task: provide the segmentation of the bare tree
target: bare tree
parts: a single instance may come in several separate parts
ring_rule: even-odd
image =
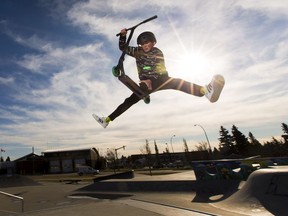
[[[149,145],[149,141],[146,139],[146,144],[141,148],[140,149],[141,153],[145,155],[146,157],[148,168],[149,166],[150,175],[152,175],[151,166],[151,149]]]
[[[209,151],[209,147],[207,142],[199,142],[199,144],[195,146],[197,151]]]
[[[183,138],[184,148],[184,152],[189,152],[189,150],[186,139]]]
[[[113,149],[107,149],[106,156],[106,161],[110,164],[112,164],[113,162],[114,166],[114,170],[115,172],[116,164],[116,155],[114,147]]]

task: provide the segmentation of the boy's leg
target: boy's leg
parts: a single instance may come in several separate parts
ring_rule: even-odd
[[[123,113],[131,107],[131,106],[140,101],[140,99],[137,95],[133,93],[130,97],[126,98],[124,102],[117,107],[114,112],[113,112],[106,118],[109,118],[109,121],[112,121]]]
[[[133,105],[140,101],[140,99],[134,92],[130,97],[126,98],[124,102],[117,107],[114,112],[110,114],[107,118],[108,118],[108,121],[112,121],[123,113],[127,110]],[[143,89],[145,91],[150,92],[148,91],[148,87],[145,83],[141,82],[139,85],[141,89]]]
[[[124,102],[117,107],[108,117],[100,117],[94,114],[92,115],[97,122],[105,128],[107,127],[110,121],[112,121],[123,113],[127,110],[133,105],[140,101],[140,99],[137,95],[133,93],[130,97],[126,98]],[[146,84],[144,83],[140,83],[140,89],[141,87],[144,91],[148,91],[148,88]]]
[[[124,102],[117,107],[114,112],[113,112],[107,117],[100,117],[95,114],[92,114],[93,118],[104,128],[106,128],[110,122],[111,121],[112,121],[123,113],[127,110],[134,104],[138,102],[140,100],[137,95],[133,93],[130,97],[126,98]]]
[[[186,81],[182,79],[169,77],[164,77],[158,80],[157,79],[158,88],[156,88],[156,90],[160,90],[171,89],[177,90],[196,96],[201,97],[205,95],[205,88],[202,86]]]
[[[168,89],[172,89],[179,90],[186,93],[200,97],[204,96],[205,95],[209,101],[213,103],[217,101],[225,84],[225,80],[223,76],[218,74],[214,75],[211,81],[208,85],[204,86],[202,86],[192,83],[186,81],[182,79],[167,77],[162,77],[155,82],[157,86],[153,87],[154,91]]]

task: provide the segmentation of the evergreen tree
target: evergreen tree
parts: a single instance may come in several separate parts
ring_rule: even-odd
[[[238,128],[234,125],[233,125],[231,130],[232,134],[236,149],[237,149],[237,153],[244,156],[248,156],[249,155],[248,150],[248,140],[244,134],[238,130]]]
[[[251,132],[249,132],[248,137],[249,147],[248,149],[249,155],[261,155],[262,151],[262,147],[261,143],[257,140]]]
[[[254,137],[254,135],[250,132],[249,131],[248,138],[250,144],[258,146],[262,144]]]
[[[230,135],[228,130],[222,126],[221,126],[219,131],[220,135],[219,142],[220,140],[219,146],[219,150],[221,154],[225,156],[229,155],[233,153],[235,153],[235,145],[234,145],[232,136]]]
[[[282,129],[284,133],[284,135],[282,135],[283,139],[284,139],[284,143],[286,146],[287,149],[288,147],[288,128],[287,124],[283,123],[282,124]]]
[[[284,143],[278,140],[274,137],[272,137],[272,141],[265,142],[263,147],[264,151],[263,156],[268,157],[276,157],[287,156],[287,147],[286,149],[284,144],[283,146]]]
[[[288,135],[288,128],[287,124],[283,123],[282,124],[282,129],[284,133],[284,134]]]
[[[215,146],[213,149],[213,155],[214,159],[219,159],[220,157],[220,152]]]

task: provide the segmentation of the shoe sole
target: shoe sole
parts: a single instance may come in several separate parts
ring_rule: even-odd
[[[100,121],[101,118],[97,116],[97,115],[93,113],[92,115],[95,120],[104,128],[106,128],[108,124],[107,124],[104,126]]]
[[[99,117],[95,114],[92,114],[93,118],[98,122]]]
[[[214,75],[212,79],[211,84],[213,87],[214,91],[210,99],[210,102],[213,103],[217,101],[218,100],[223,89],[225,84],[225,80],[223,76],[218,74],[216,75]]]

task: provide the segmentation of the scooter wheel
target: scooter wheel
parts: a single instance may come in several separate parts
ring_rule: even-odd
[[[146,104],[149,104],[150,102],[150,96],[149,95],[144,98],[143,99]]]
[[[112,69],[112,73],[115,77],[119,77],[121,75],[121,71],[120,70],[117,66],[114,66]]]

